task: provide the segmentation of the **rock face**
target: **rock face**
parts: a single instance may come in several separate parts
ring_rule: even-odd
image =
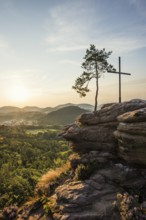
[[[124,122],[127,120],[135,120],[141,122],[141,124],[139,124],[140,128],[138,128],[138,123],[135,127],[135,133],[137,128],[142,135],[141,129],[145,128],[146,115],[145,110],[146,105],[146,101],[140,100],[135,99],[128,102],[113,104],[106,106],[100,110],[96,112],[83,114],[78,118],[78,123],[70,126],[61,134],[66,140],[71,141],[73,149],[77,152],[84,152],[82,153],[88,152],[92,150],[99,150],[107,152],[118,152],[118,146],[116,138],[121,142],[121,138],[120,137],[121,133],[112,133],[117,130],[117,126],[119,126],[118,129],[119,131],[123,125],[119,125],[119,123],[119,121]],[[135,114],[130,112],[133,111],[135,112]],[[135,111],[135,110],[139,109],[139,111]],[[142,141],[143,144],[143,138]],[[118,116],[118,121],[117,119]],[[126,130],[126,125],[125,128]],[[132,131],[132,126],[131,129]]]
[[[119,145],[119,155],[127,161],[131,163],[143,165],[146,165],[146,108],[141,108],[141,109],[126,113],[118,117],[119,124],[116,131],[114,133],[115,137],[118,139]]]
[[[54,219],[63,220],[93,220],[103,220],[109,219],[120,220],[120,215],[113,210],[112,204],[116,198],[117,192],[140,192],[146,184],[146,169],[134,166],[138,164],[146,165],[146,101],[140,100],[132,100],[132,101],[116,104],[109,105],[96,112],[84,114],[79,117],[77,123],[67,127],[61,135],[67,140],[71,142],[71,145],[75,152],[79,153],[81,158],[76,160],[77,161],[71,160],[72,168],[75,169],[81,164],[90,164],[95,160],[97,165],[94,168],[95,170],[89,178],[82,181],[72,181],[57,188],[54,195],[52,197],[57,205],[58,209],[54,215]]]
[[[117,198],[115,196],[117,192],[116,190],[111,184],[105,183],[104,177],[101,175],[97,174],[96,178],[95,179],[95,175],[93,179],[86,181],[80,181],[72,182],[68,184],[64,184],[64,185],[57,188],[55,196],[57,196],[55,199],[60,209],[59,213],[56,213],[55,218],[56,219],[65,220],[69,219],[70,220],[78,220],[82,219],[86,220],[107,219],[114,219],[116,215],[113,212],[113,216],[111,216],[111,209],[113,209],[111,201],[113,201]]]
[[[78,127],[80,126],[76,125],[69,127],[70,128],[61,135],[67,140],[72,142],[71,143],[71,144],[74,150],[74,151],[83,153],[88,152],[92,150],[101,150],[105,149],[105,151],[113,151],[113,148],[115,148],[116,141],[114,136],[113,133],[117,126],[117,122],[112,122],[114,123],[105,123],[98,125],[100,126],[95,125],[85,126],[85,125]]]
[[[84,163],[84,164],[92,162],[92,155],[94,161],[96,160],[97,164],[92,175],[82,181],[78,181],[74,179],[66,182],[62,185],[56,188],[55,193],[50,197],[51,205],[52,203],[51,209],[53,212],[52,219],[59,220],[109,220],[120,220],[120,214],[114,210],[113,202],[116,200],[116,196],[118,192],[125,192],[128,188],[128,192],[138,192],[145,186],[146,182],[145,173],[146,175],[146,170],[134,168],[128,166],[121,163],[117,163],[113,162],[109,153],[103,153],[91,150],[89,154],[82,154],[80,163]]]
[[[71,145],[76,154],[70,157],[71,171],[71,175],[69,179],[56,188],[53,194],[49,198],[49,207],[52,213],[46,217],[43,214],[37,219],[48,220],[46,219],[55,220],[120,220],[120,213],[115,211],[112,204],[116,199],[117,192],[124,192],[133,193],[141,195],[141,202],[146,201],[143,194],[146,194],[146,113],[146,101],[134,99],[128,102],[106,105],[100,110],[96,112],[84,114],[79,117],[76,123],[66,127],[60,136],[71,142]],[[26,219],[33,219],[31,215]]]

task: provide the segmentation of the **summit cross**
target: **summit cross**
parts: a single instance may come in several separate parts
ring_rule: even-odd
[[[108,71],[106,72],[112,73],[119,74],[119,103],[121,103],[121,74],[126,75],[130,75],[132,74],[128,73],[121,72],[121,57],[119,57],[119,72],[113,71]]]

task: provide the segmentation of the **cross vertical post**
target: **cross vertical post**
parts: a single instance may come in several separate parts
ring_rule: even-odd
[[[128,73],[121,72],[121,57],[119,57],[119,72],[113,71],[106,71],[109,73],[114,73],[119,75],[119,103],[121,103],[121,74],[126,75],[130,75],[132,74]]]
[[[121,103],[121,57],[119,57],[119,103]]]

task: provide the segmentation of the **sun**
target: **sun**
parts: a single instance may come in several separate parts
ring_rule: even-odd
[[[21,102],[26,101],[29,97],[29,93],[27,88],[23,86],[17,85],[19,86],[16,86],[11,89],[11,93],[10,94],[11,100],[18,102]]]

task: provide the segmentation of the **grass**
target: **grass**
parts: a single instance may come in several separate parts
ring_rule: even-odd
[[[42,176],[38,183],[36,187],[36,192],[39,194],[45,194],[49,192],[50,192],[50,190],[51,186],[57,184],[59,180],[61,180],[62,177],[67,174],[71,167],[70,164],[71,163],[67,161],[66,164],[65,164],[62,166],[53,170],[50,170]]]

